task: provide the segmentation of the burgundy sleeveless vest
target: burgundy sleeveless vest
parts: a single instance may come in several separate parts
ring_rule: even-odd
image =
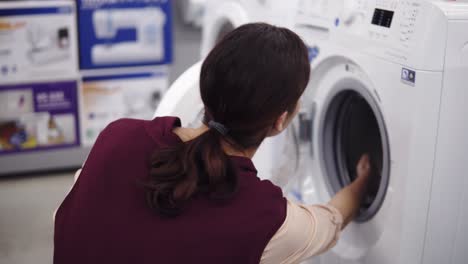
[[[59,208],[55,220],[54,251],[54,263],[60,264],[107,263],[115,264],[126,263],[138,264],[173,263],[259,263],[262,254],[269,241],[283,223],[286,216],[286,201],[283,197],[281,190],[269,181],[261,180],[257,177],[255,168],[250,159],[239,157],[231,157],[232,162],[239,170],[238,176],[239,186],[237,194],[227,202],[220,204],[203,197],[195,198],[181,215],[175,218],[163,218],[147,207],[145,196],[145,192],[140,183],[147,180],[149,176],[150,158],[154,149],[174,144],[181,144],[181,140],[172,131],[175,126],[180,126],[180,119],[172,117],[162,117],[150,121],[123,119],[112,123],[100,134],[85,164],[78,180]]]

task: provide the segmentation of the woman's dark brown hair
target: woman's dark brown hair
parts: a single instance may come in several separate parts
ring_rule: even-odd
[[[310,70],[307,48],[299,37],[290,30],[262,23],[245,24],[229,33],[211,51],[202,65],[200,79],[200,94],[205,107],[204,122],[215,121],[224,125],[228,130],[227,134],[223,135],[213,128],[192,140],[172,147],[157,149],[152,157],[151,163],[150,180],[147,184],[147,200],[150,206],[160,214],[166,216],[174,216],[179,214],[195,195],[205,195],[211,199],[228,199],[235,195],[237,184],[236,170],[223,150],[223,144],[228,144],[238,150],[246,150],[259,146],[274,125],[275,121],[286,111],[293,112],[308,82]]]

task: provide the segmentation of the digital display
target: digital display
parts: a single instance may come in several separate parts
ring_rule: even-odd
[[[390,28],[392,21],[392,20],[394,13],[393,11],[385,10],[376,8],[373,15],[372,22],[371,21],[372,24],[384,27]]]

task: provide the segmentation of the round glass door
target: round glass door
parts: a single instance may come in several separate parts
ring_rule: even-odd
[[[337,192],[344,187],[348,185],[357,177],[356,166],[361,156],[366,153],[370,156],[371,164],[371,177],[366,195],[361,205],[361,209],[355,220],[361,222],[371,219],[379,210],[384,200],[389,180],[389,168],[390,158],[387,134],[383,118],[378,105],[365,87],[361,86],[359,82],[347,81],[345,85],[335,89],[324,109],[324,117],[319,131],[320,135],[322,163],[326,178],[333,193]]]

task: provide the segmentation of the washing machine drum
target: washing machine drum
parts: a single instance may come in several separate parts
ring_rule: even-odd
[[[361,93],[353,90],[345,90],[335,95],[328,105],[322,127],[322,152],[324,160],[324,166],[330,187],[335,194],[342,188],[352,182],[357,176],[356,166],[361,156],[366,153],[370,156],[371,166],[371,180],[359,214],[355,221],[366,221],[373,217],[379,209],[383,201],[385,195],[388,182],[388,165],[389,159],[387,139],[382,119],[376,103],[368,98],[363,97]]]

